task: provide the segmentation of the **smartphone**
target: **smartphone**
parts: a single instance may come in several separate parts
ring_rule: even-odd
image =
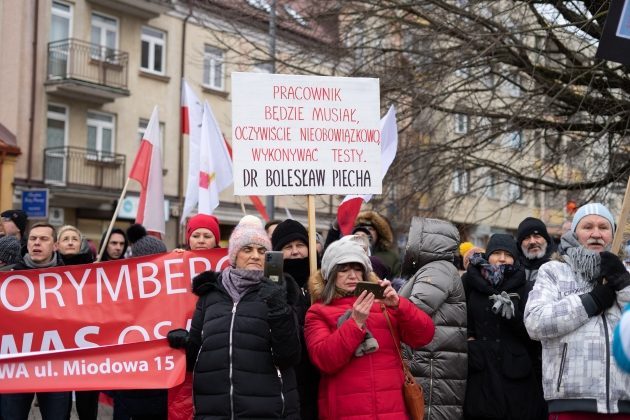
[[[264,276],[277,283],[281,281],[283,277],[283,253],[280,251],[268,251],[265,253]]]
[[[384,299],[384,292],[385,288],[376,283],[369,282],[359,281],[356,286],[354,293],[355,296],[359,296],[364,290],[366,290],[374,294],[376,299]]]

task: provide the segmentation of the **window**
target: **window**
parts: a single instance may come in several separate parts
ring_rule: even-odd
[[[224,90],[224,52],[217,48],[205,44],[204,49],[203,82],[203,84],[208,87],[217,90]]]
[[[513,202],[522,203],[524,202],[522,190],[520,185],[515,182],[517,181],[511,180],[507,185],[507,198],[508,202],[512,203]]]
[[[111,61],[116,62],[116,52],[118,44],[118,22],[116,19],[99,14],[93,13],[91,19],[91,41],[95,46],[92,51],[92,57],[96,59]]]
[[[505,89],[508,94],[512,97],[520,97],[521,91],[520,84],[521,80],[518,74],[510,74],[506,76],[506,82]]]
[[[147,125],[148,127],[149,120],[145,119],[140,119],[138,126],[138,144],[140,143],[146,131]],[[164,148],[164,133],[165,127],[164,123],[160,122],[159,125],[159,138],[160,136],[159,143],[162,157],[162,161],[164,164],[164,155],[165,157]]]
[[[515,131],[507,133],[504,137],[503,145],[507,147],[518,150],[522,149],[523,145],[523,132],[519,130],[520,131]]]
[[[454,171],[453,176],[452,189],[454,193],[459,194],[466,194],[469,190],[469,173],[465,170],[459,169]]]
[[[61,105],[49,104],[47,114],[46,139],[45,164],[45,181],[55,183],[65,183],[65,172],[66,158],[65,147],[67,143],[68,127],[68,112],[66,107]]]
[[[87,126],[88,130],[87,147],[88,151],[87,154],[88,158],[98,160],[111,160],[113,157],[114,149],[115,115],[92,111],[88,111],[87,116]]]
[[[150,72],[164,75],[165,71],[164,67],[165,61],[166,33],[159,30],[143,26],[141,36],[141,69]]]
[[[268,62],[264,62],[266,63],[262,63],[254,64],[253,71],[255,73],[263,73],[268,74],[272,73],[273,64]]]
[[[496,199],[497,197],[497,193],[496,188],[497,180],[494,174],[491,173],[486,176],[485,190],[484,192],[485,196],[491,199]]]
[[[72,19],[72,6],[63,2],[53,1],[51,12],[51,24],[49,37],[51,42],[67,39],[71,37]]]
[[[468,132],[468,115],[464,114],[455,114],[455,133],[460,134],[464,134]]]

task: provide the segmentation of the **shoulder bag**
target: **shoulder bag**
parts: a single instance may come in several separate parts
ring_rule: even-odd
[[[395,334],[385,306],[381,304],[381,307],[387,322],[391,334],[397,351],[400,358],[404,375],[403,394],[407,412],[412,420],[423,420],[424,416],[424,410],[425,406],[423,390],[420,384],[416,382],[414,377],[411,373],[403,357]]]

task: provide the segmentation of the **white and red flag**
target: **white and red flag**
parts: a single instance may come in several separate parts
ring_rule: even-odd
[[[185,223],[187,217],[197,205],[199,197],[199,186],[200,150],[201,130],[203,106],[197,96],[185,80],[182,80],[181,105],[181,120],[182,134],[187,134],[189,141],[188,169],[187,184],[182,213],[181,222]]]
[[[198,194],[198,213],[205,214],[212,214],[219,204],[219,193],[233,183],[232,162],[221,132],[208,103],[205,102],[203,108],[199,157]]]
[[[163,236],[165,232],[164,197],[163,190],[163,179],[159,124],[158,107],[155,106],[140,145],[139,150],[132,166],[129,177],[139,182],[141,186],[141,190],[136,219],[136,223],[142,224],[148,232],[152,232]]]
[[[398,135],[396,119],[396,110],[392,104],[385,116],[381,120],[380,124],[382,141],[381,146],[381,162],[382,168],[381,173],[383,179],[396,155],[398,140]],[[354,225],[354,223],[363,203],[367,203],[372,197],[371,193],[368,195],[347,195],[338,207],[337,218],[340,231],[344,235],[350,234]]]

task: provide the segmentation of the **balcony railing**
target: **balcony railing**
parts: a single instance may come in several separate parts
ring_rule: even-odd
[[[112,98],[130,95],[127,89],[128,79],[128,67],[129,53],[75,39],[65,39],[48,43],[48,67],[47,86],[61,86],[69,84],[75,84],[81,88],[84,93],[89,93],[89,89],[99,89],[107,92]],[[78,90],[74,93],[83,93]]]
[[[118,190],[122,189],[126,178],[126,155],[75,147],[67,146],[65,147],[54,147],[44,149],[44,179],[47,184],[62,185],[68,187],[83,188],[87,187],[95,189]]]

